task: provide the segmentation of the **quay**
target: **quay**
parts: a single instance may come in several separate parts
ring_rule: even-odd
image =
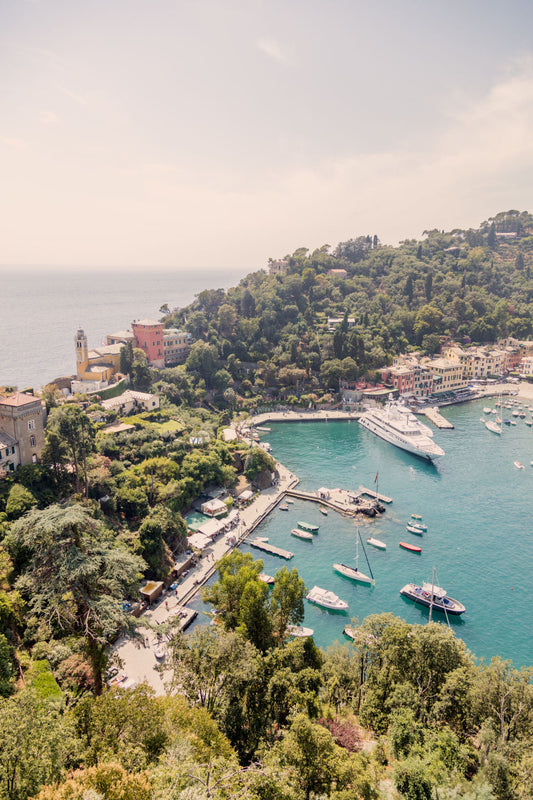
[[[443,417],[440,413],[438,407],[425,408],[423,413],[428,419],[440,429],[454,429],[454,425]]]
[[[288,560],[293,559],[294,553],[275,546],[263,541],[260,539],[255,539],[248,542],[250,546],[263,551],[282,558]]]

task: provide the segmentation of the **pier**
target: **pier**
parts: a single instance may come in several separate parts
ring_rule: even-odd
[[[294,554],[290,551],[284,549],[270,544],[259,539],[255,539],[248,542],[250,546],[263,551],[282,558],[289,560],[293,558]]]
[[[438,407],[432,407],[424,409],[424,415],[435,425],[440,429],[454,429],[454,425],[443,417],[440,413]]]
[[[370,497],[376,500],[384,503],[389,504],[393,502],[392,498],[389,497],[366,488],[362,486],[359,486],[359,495],[362,496],[362,495]]]

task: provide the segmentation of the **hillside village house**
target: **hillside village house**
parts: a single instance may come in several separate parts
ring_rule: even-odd
[[[21,465],[37,463],[45,442],[46,408],[44,401],[26,393],[16,392],[8,396],[0,398],[0,477],[14,471]]]
[[[141,411],[150,411],[159,409],[159,396],[152,394],[130,390],[126,390],[125,392],[116,397],[103,400],[99,403],[106,411],[115,410],[121,415],[126,415],[135,409]]]

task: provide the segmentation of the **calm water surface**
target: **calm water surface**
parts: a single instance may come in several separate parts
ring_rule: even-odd
[[[378,472],[380,492],[394,499],[380,519],[360,523],[359,527],[376,584],[372,587],[355,583],[333,572],[332,562],[355,563],[356,523],[330,510],[326,518],[314,503],[296,501],[287,513],[276,509],[257,531],[257,535],[268,536],[270,542],[296,553],[289,562],[261,553],[265,572],[272,574],[283,566],[296,567],[310,589],[314,584],[333,591],[349,603],[348,615],[333,614],[306,603],[305,624],[315,629],[315,640],[320,647],[343,639],[342,628],[353,616],[361,620],[371,613],[390,612],[412,623],[425,623],[430,612],[398,595],[404,583],[431,580],[433,565],[437,571],[437,582],[468,607],[464,615],[449,622],[476,657],[488,660],[495,655],[511,658],[516,666],[533,664],[533,617],[531,613],[533,553],[531,518],[533,479],[533,431],[520,420],[500,437],[490,433],[480,421],[486,401],[445,408],[443,413],[456,426],[453,431],[435,431],[435,439],[447,452],[434,466],[387,444],[354,422],[270,423],[271,432],[263,435],[272,444],[274,456],[298,476],[302,490],[313,491],[320,487],[354,489],[361,485],[372,488]],[[319,534],[310,543],[291,536],[289,531],[301,519],[321,525]],[[404,526],[412,513],[422,514],[429,531],[421,538],[408,533]],[[385,541],[388,549],[381,552],[365,543],[371,534]],[[422,554],[415,554],[398,547],[401,540],[422,546]],[[368,566],[360,546],[359,568],[368,574]],[[527,467],[518,471],[512,463],[517,459]],[[259,553],[244,545],[256,558]]]

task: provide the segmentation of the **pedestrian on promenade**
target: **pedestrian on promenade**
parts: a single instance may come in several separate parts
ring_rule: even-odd
[[[167,611],[169,608],[168,604],[168,600],[165,600],[165,607]]]

